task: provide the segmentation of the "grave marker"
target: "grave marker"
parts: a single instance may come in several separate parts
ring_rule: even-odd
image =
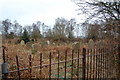
[[[94,42],[91,38],[88,43],[88,47],[89,49],[93,49],[94,47]]]
[[[22,40],[20,43],[22,46],[25,45],[25,42]]]

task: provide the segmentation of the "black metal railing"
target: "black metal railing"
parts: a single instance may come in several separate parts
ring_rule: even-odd
[[[49,54],[48,61],[49,59],[48,64],[44,64],[43,55],[45,53],[40,53],[39,57],[36,58],[39,58],[39,62],[37,66],[33,66],[32,55],[29,55],[29,63],[28,61],[29,66],[24,68],[20,68],[19,57],[19,55],[16,55],[16,69],[11,71],[12,70],[6,69],[6,63],[5,52],[3,48],[3,65],[2,69],[3,79],[11,78],[15,78],[19,79],[26,78],[21,75],[21,74],[25,73],[23,71],[27,70],[29,74],[28,73],[30,79],[33,78],[46,78],[53,79],[51,78],[59,79],[63,78],[64,79],[69,79],[67,78],[75,79],[73,78],[80,79],[84,79],[82,80],[89,79],[97,79],[117,78],[117,71],[115,67],[117,66],[117,62],[116,64],[117,58],[116,48],[112,45],[112,47],[108,46],[110,45],[105,45],[103,46],[95,46],[93,49],[85,48],[84,47],[77,50],[77,54],[72,50],[68,52],[67,50],[65,51],[64,56],[64,60],[60,60],[60,56],[64,54],[61,54],[60,55],[60,51],[58,51],[55,53],[59,56],[57,56],[57,60],[56,62],[52,62],[52,52],[49,53],[48,56]],[[35,67],[37,69],[38,73],[37,75],[41,75],[39,77],[35,77],[32,75],[34,71]],[[46,70],[43,69],[47,68],[48,73],[45,75],[49,75],[46,77],[42,77],[43,73],[45,73]],[[57,66],[53,68],[52,68],[55,64]],[[11,75],[11,73],[17,74],[15,75]],[[69,53],[72,56],[70,57],[69,58]],[[61,69],[61,64],[63,64],[62,68]],[[55,74],[58,76],[53,76]],[[53,72],[54,71],[56,72]]]

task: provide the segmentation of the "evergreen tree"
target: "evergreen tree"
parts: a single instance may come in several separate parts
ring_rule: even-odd
[[[24,40],[25,43],[29,42],[29,35],[26,29],[24,29],[24,31],[21,37],[21,40]]]

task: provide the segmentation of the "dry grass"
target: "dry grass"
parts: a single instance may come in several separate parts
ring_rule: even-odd
[[[11,71],[16,70],[16,55],[18,55],[19,59],[19,65],[21,69],[24,68],[29,67],[29,57],[30,53],[32,56],[32,66],[38,66],[40,63],[40,53],[44,54],[43,55],[43,60],[42,64],[49,64],[49,55],[51,51],[52,57],[51,55],[52,61],[52,63],[54,63],[58,61],[58,50],[60,53],[60,61],[66,60],[65,59],[65,53],[67,49],[67,59],[71,59],[72,55],[71,53],[72,51],[72,46],[68,45],[58,45],[60,46],[52,45],[45,45],[44,49],[42,46],[41,48],[41,46],[38,42],[37,46],[38,44],[37,52],[34,54],[31,54],[31,53],[31,49],[29,48],[25,45],[16,44],[10,43],[12,44],[6,43],[4,44],[3,45],[7,47],[6,56],[6,61],[8,64],[8,70]],[[42,73],[43,73],[41,77],[46,78],[48,78],[49,71],[49,67],[45,67],[43,68],[42,69]],[[39,70],[39,68],[35,68],[37,69],[32,69],[32,77],[40,77]],[[23,71],[21,71],[21,77],[29,77],[29,71],[27,70]],[[57,65],[53,65],[52,68],[53,72],[57,72]],[[64,63],[62,64],[60,64],[61,70],[59,71],[64,72]],[[17,73],[13,73],[9,74],[9,77],[13,77],[17,76]],[[75,54],[74,57],[77,57],[77,54]],[[69,69],[71,68],[67,69],[67,70],[71,70]]]
[[[8,64],[8,69],[9,71],[16,70],[16,55],[18,55],[19,59],[20,68],[24,68],[29,67],[29,55],[32,55],[32,66],[38,66],[40,63],[40,53],[42,53],[43,57],[42,65],[43,64],[49,64],[49,56],[51,51],[52,64],[53,63],[54,63],[58,61],[58,50],[60,53],[60,61],[66,60],[65,59],[65,53],[67,49],[67,58],[68,60],[72,58],[72,52],[71,54],[73,47],[72,49],[72,45],[68,44],[61,45],[57,46],[59,45],[45,45],[43,48],[40,43],[35,43],[38,45],[37,50],[37,52],[33,54],[31,52],[32,49],[27,47],[26,45],[14,44],[15,43],[8,44],[6,40],[5,43],[3,45],[7,47],[6,56],[6,61]],[[40,77],[42,78],[48,78],[49,76],[49,66],[47,67],[43,67],[42,70],[42,75],[40,76],[40,68],[36,68],[32,69],[32,77],[35,78],[35,77],[40,78]],[[58,65],[56,64],[57,65],[52,65],[52,74],[53,74],[52,76],[53,78],[57,77],[57,71]],[[27,70],[19,72],[21,73],[21,77],[30,77],[29,70]],[[64,75],[64,66],[65,66],[63,62],[61,65],[60,63],[60,77],[63,77]],[[67,65],[68,66],[67,69],[67,77],[70,77],[71,71],[71,66],[70,68],[71,62],[68,62]],[[76,77],[77,65],[76,66],[77,62],[78,61],[74,61],[74,77]],[[8,75],[10,76],[8,77],[14,77],[14,79],[17,75],[18,77],[17,73],[12,73]],[[84,45],[81,45],[80,50],[84,47],[84,48],[88,49],[88,46]],[[100,44],[101,44],[99,41],[95,43],[98,45],[96,45],[97,47],[101,47]],[[74,58],[77,58],[78,57],[77,53],[75,53],[74,56]],[[103,41],[106,45],[107,45],[108,41],[107,43]],[[80,56],[82,52],[83,51],[80,51]]]

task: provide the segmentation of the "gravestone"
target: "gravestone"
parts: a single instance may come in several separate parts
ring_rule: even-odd
[[[54,41],[52,44],[55,45]]]
[[[50,42],[48,39],[46,42],[49,46]]]
[[[93,40],[91,38],[88,43],[88,47],[89,49],[93,49],[95,45]]]
[[[19,43],[22,45],[25,45],[25,42],[23,40]]]
[[[76,53],[78,53],[76,52],[80,49],[81,43],[81,42],[74,42],[72,45],[72,47]]]
[[[31,54],[32,52],[32,54],[36,54],[38,50],[38,44],[32,44]]]

